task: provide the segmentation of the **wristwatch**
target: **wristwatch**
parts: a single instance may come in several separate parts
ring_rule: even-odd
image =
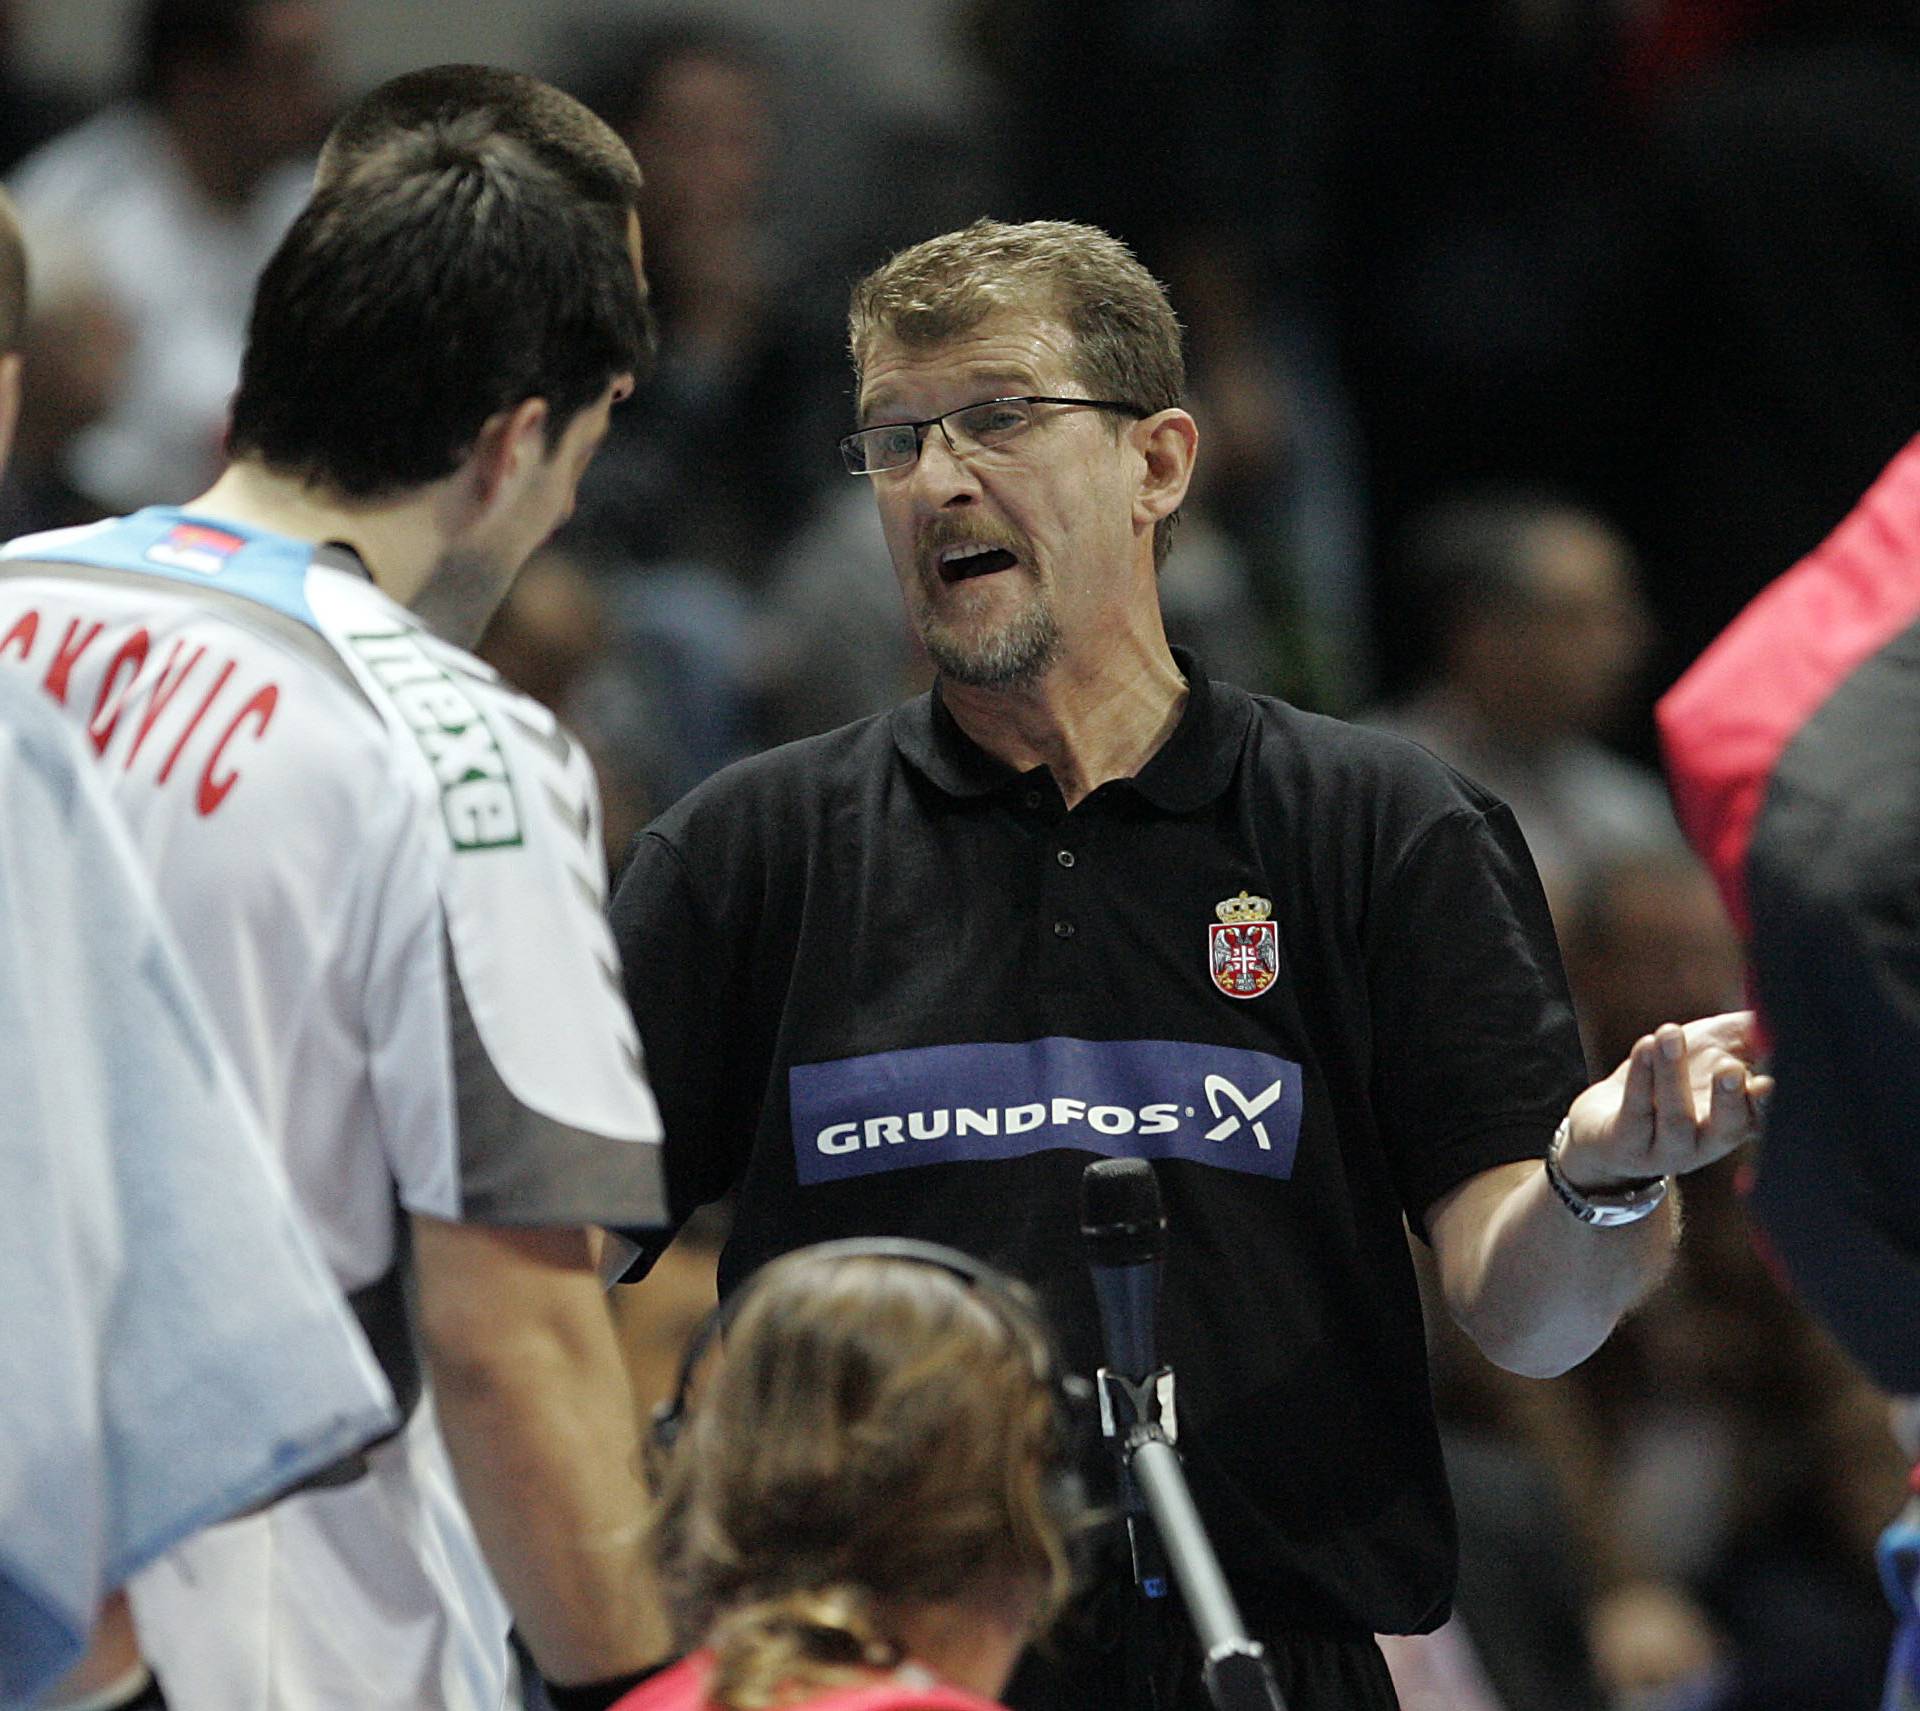
[[[1561,1120],[1548,1149],[1544,1161],[1547,1180],[1558,1199],[1579,1221],[1597,1227],[1616,1227],[1635,1223],[1651,1215],[1667,1197],[1672,1178],[1665,1176],[1626,1183],[1620,1188],[1603,1192],[1578,1189],[1566,1179],[1560,1161],[1570,1137],[1570,1116]]]

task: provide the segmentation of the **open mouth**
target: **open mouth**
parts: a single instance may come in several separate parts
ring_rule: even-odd
[[[947,548],[939,555],[938,566],[943,582],[953,584],[1010,568],[1018,562],[1016,556],[1006,549],[978,544],[962,544]]]

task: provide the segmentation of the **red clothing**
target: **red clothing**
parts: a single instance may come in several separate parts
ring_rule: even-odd
[[[1737,928],[1749,931],[1746,862],[1753,828],[1780,757],[1838,686],[1920,616],[1920,438],[1896,456],[1853,512],[1815,552],[1764,590],[1662,699],[1656,714],[1677,812],[1689,839],[1710,867]]]
[[[999,1704],[944,1685],[921,1687],[892,1676],[834,1689],[793,1704],[789,1711],[1005,1711]],[[611,1711],[710,1711],[706,1690],[713,1664],[711,1652],[699,1651],[634,1689],[615,1704]]]
[[[1920,697],[1920,440],[1911,441],[1826,542],[1758,596],[1663,699],[1658,716],[1681,823],[1712,870],[1745,936],[1777,1082],[1749,1203],[1799,1292],[1882,1387],[1920,1393],[1920,1151],[1913,1144],[1920,1094]]]

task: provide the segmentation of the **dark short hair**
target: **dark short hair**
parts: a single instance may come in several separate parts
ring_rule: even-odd
[[[243,58],[250,45],[254,15],[267,0],[148,0],[137,25],[134,58],[135,93],[149,101],[160,95],[172,74],[184,65],[195,63],[232,64]]]
[[[22,342],[28,307],[29,283],[28,259],[16,207],[4,190],[0,190],[0,356],[18,350]]]
[[[406,133],[471,119],[483,122],[492,133],[518,141],[586,201],[614,214],[623,233],[627,215],[639,208],[642,177],[629,150],[614,131],[581,101],[528,74],[485,65],[445,64],[415,70],[388,80],[354,103],[334,124],[322,149],[316,179],[322,187]]]
[[[531,397],[547,401],[549,436],[557,434],[617,376],[642,369],[648,346],[643,295],[623,233],[524,141],[496,132],[484,111],[418,127],[393,137],[319,187],[267,265],[257,287],[232,418],[230,453],[350,497],[373,498],[425,484],[455,471],[490,417]]]

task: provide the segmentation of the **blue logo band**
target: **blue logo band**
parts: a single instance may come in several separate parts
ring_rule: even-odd
[[[944,1162],[1008,1159],[1066,1147],[1110,1157],[1177,1158],[1260,1176],[1291,1177],[1302,1119],[1299,1065],[1259,1052],[1169,1041],[1092,1041],[1050,1036],[1034,1041],[918,1048],[793,1067],[788,1076],[799,1182],[813,1184]]]

